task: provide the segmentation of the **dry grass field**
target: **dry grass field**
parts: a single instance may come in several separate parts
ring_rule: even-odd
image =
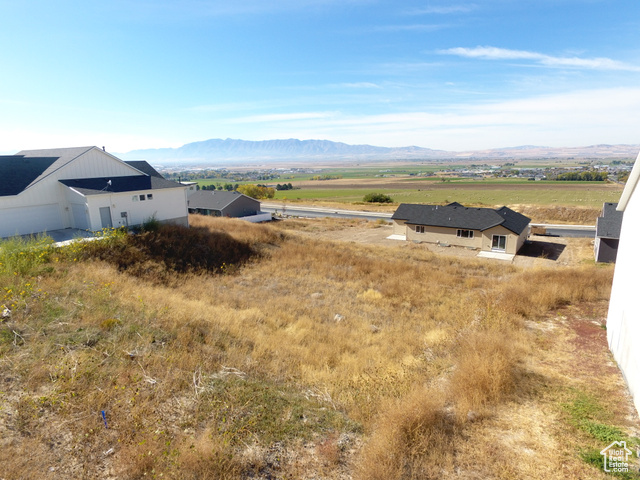
[[[435,252],[420,245],[357,242],[341,236],[349,229],[376,231],[386,227],[328,220],[278,222],[272,225],[254,225],[236,220],[191,216],[192,229],[159,228],[136,237],[115,233],[103,240],[60,249],[16,242],[0,244],[0,313],[6,311],[0,323],[0,479],[68,478],[391,479],[490,478],[605,479],[597,453],[615,438],[635,446],[639,424],[620,375],[606,347],[605,319],[613,269],[590,262],[583,245],[564,245],[573,252],[572,262],[513,264]]]

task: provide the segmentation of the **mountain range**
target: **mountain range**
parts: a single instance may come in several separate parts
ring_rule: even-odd
[[[253,163],[302,162],[337,162],[386,161],[397,160],[420,161],[486,159],[496,159],[503,160],[512,159],[555,158],[575,159],[586,158],[608,158],[635,159],[640,149],[640,145],[610,145],[604,144],[579,147],[563,147],[523,146],[471,151],[446,151],[414,146],[402,147],[382,147],[367,145],[354,145],[326,140],[303,140],[293,139],[250,141],[235,139],[211,139],[187,144],[177,148],[166,148],[137,150],[115,155],[126,160],[143,159],[155,164],[168,165],[207,165],[216,164],[223,165],[249,162]]]

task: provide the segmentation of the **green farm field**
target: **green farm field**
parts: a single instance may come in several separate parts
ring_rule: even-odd
[[[480,205],[512,205],[517,204],[601,207],[604,202],[618,202],[622,189],[621,185],[605,183],[551,182],[523,182],[483,180],[474,182],[464,181],[441,182],[409,181],[402,182],[397,179],[384,179],[389,181],[380,181],[362,180],[356,182],[342,179],[319,182],[304,182],[294,183],[295,190],[276,192],[275,199],[294,201],[304,201],[350,203],[360,203],[365,194],[370,192],[383,193],[392,197],[394,203],[442,203],[456,201],[463,204]]]

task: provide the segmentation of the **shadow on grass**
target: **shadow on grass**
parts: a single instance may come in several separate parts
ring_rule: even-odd
[[[566,247],[565,245],[549,242],[534,240],[530,240],[525,243],[518,253],[521,256],[539,258],[545,258],[556,262]]]

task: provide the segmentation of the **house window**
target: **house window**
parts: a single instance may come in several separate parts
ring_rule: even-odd
[[[474,231],[472,230],[458,229],[457,232],[457,237],[464,238],[474,238]]]
[[[144,196],[146,195],[139,195],[139,197],[140,201],[144,201],[146,197]]]
[[[132,197],[132,201],[135,202],[139,201],[138,200],[138,196],[136,195],[135,195]]]
[[[425,232],[425,226],[417,225],[415,229],[416,233],[424,234]]]
[[[153,199],[153,195],[151,194],[147,194],[147,198],[148,200],[152,200]]]
[[[492,238],[492,250],[503,251],[507,250],[506,249],[506,236],[498,235],[493,235]]]

